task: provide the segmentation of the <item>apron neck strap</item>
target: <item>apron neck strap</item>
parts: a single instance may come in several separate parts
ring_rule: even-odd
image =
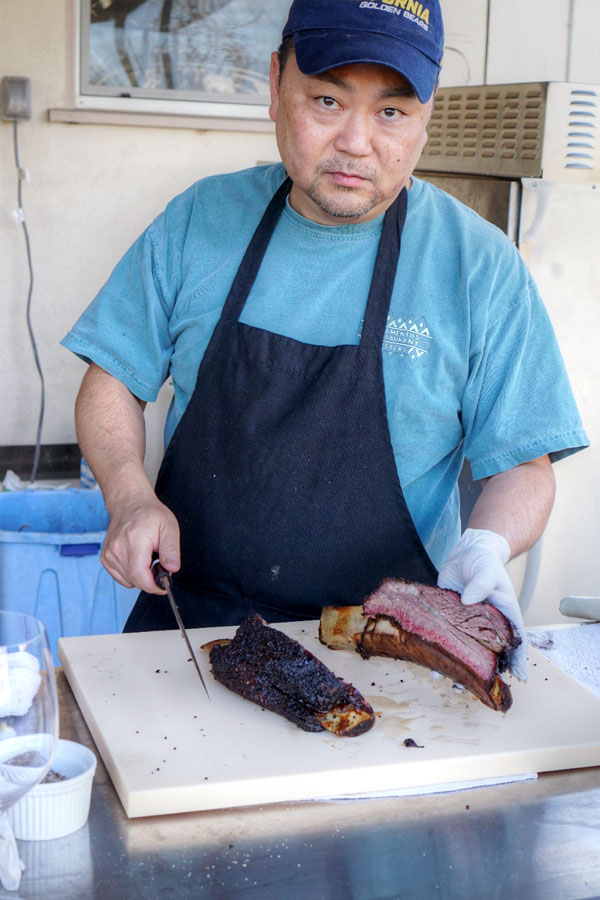
[[[385,214],[365,314],[360,343],[361,347],[380,349],[382,344],[397,270],[402,232],[406,215],[407,203],[407,192],[405,187]],[[220,324],[229,325],[238,321],[258,272],[268,245],[286,202],[292,183],[288,176],[272,198],[247,248],[225,303]]]
[[[268,205],[263,216],[256,229],[244,255],[224,306],[221,319],[229,323],[237,322],[242,312],[244,305],[256,278],[266,250],[285,204],[292,185],[292,180],[288,176],[273,196]]]
[[[402,233],[406,216],[407,204],[407,191],[405,187],[388,210],[385,215],[366,308],[360,343],[361,347],[380,349],[383,341],[394,284],[398,266]]]

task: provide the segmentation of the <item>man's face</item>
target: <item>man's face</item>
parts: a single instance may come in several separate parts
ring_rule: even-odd
[[[426,130],[433,104],[433,97],[425,104],[421,103],[406,80],[394,70],[374,64],[349,64],[315,76],[307,76],[299,71],[293,52],[286,62],[280,82],[278,54],[273,54],[271,61],[271,97],[270,116],[276,124],[276,137],[282,160],[293,182],[289,201],[295,210],[310,220],[327,225],[364,222],[377,217],[386,210],[409,180],[427,139]]]

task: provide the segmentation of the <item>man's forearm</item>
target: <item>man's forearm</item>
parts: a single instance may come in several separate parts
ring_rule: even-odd
[[[490,530],[501,534],[509,544],[512,558],[529,549],[540,537],[545,527],[554,501],[555,489],[554,473],[547,455],[538,459],[515,467],[486,480],[468,523],[469,528]]]
[[[180,564],[179,529],[175,515],[157,498],[143,467],[145,445],[144,404],[132,395],[125,386],[97,366],[92,365],[83,380],[76,403],[77,434],[81,449],[101,487],[110,517],[101,559],[108,572],[120,583],[127,587],[135,586],[148,592],[163,593],[156,585],[150,569],[153,554],[158,553],[162,565],[170,572],[178,571]]]
[[[145,446],[145,428],[143,412],[144,405],[122,383],[92,363],[85,375],[76,401],[75,416],[78,441],[83,455],[90,466],[103,492],[109,512],[114,499],[127,490],[152,489],[143,469]]]

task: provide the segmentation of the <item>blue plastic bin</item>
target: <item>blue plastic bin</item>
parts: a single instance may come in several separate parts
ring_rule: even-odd
[[[57,639],[62,636],[121,632],[138,594],[137,589],[127,589],[118,584],[101,565],[99,557],[109,518],[101,492],[97,490],[69,489],[59,491],[30,490],[0,493],[0,608],[32,614],[45,623],[55,662],[58,666]]]

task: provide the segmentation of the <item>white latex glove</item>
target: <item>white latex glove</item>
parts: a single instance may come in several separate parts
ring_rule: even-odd
[[[512,583],[505,568],[510,556],[510,549],[506,539],[496,532],[480,529],[467,529],[455,546],[440,570],[437,586],[460,593],[463,604],[470,605],[487,600],[508,618],[517,630],[522,642],[511,655],[508,668],[520,681],[527,681],[527,638],[522,615]]]

